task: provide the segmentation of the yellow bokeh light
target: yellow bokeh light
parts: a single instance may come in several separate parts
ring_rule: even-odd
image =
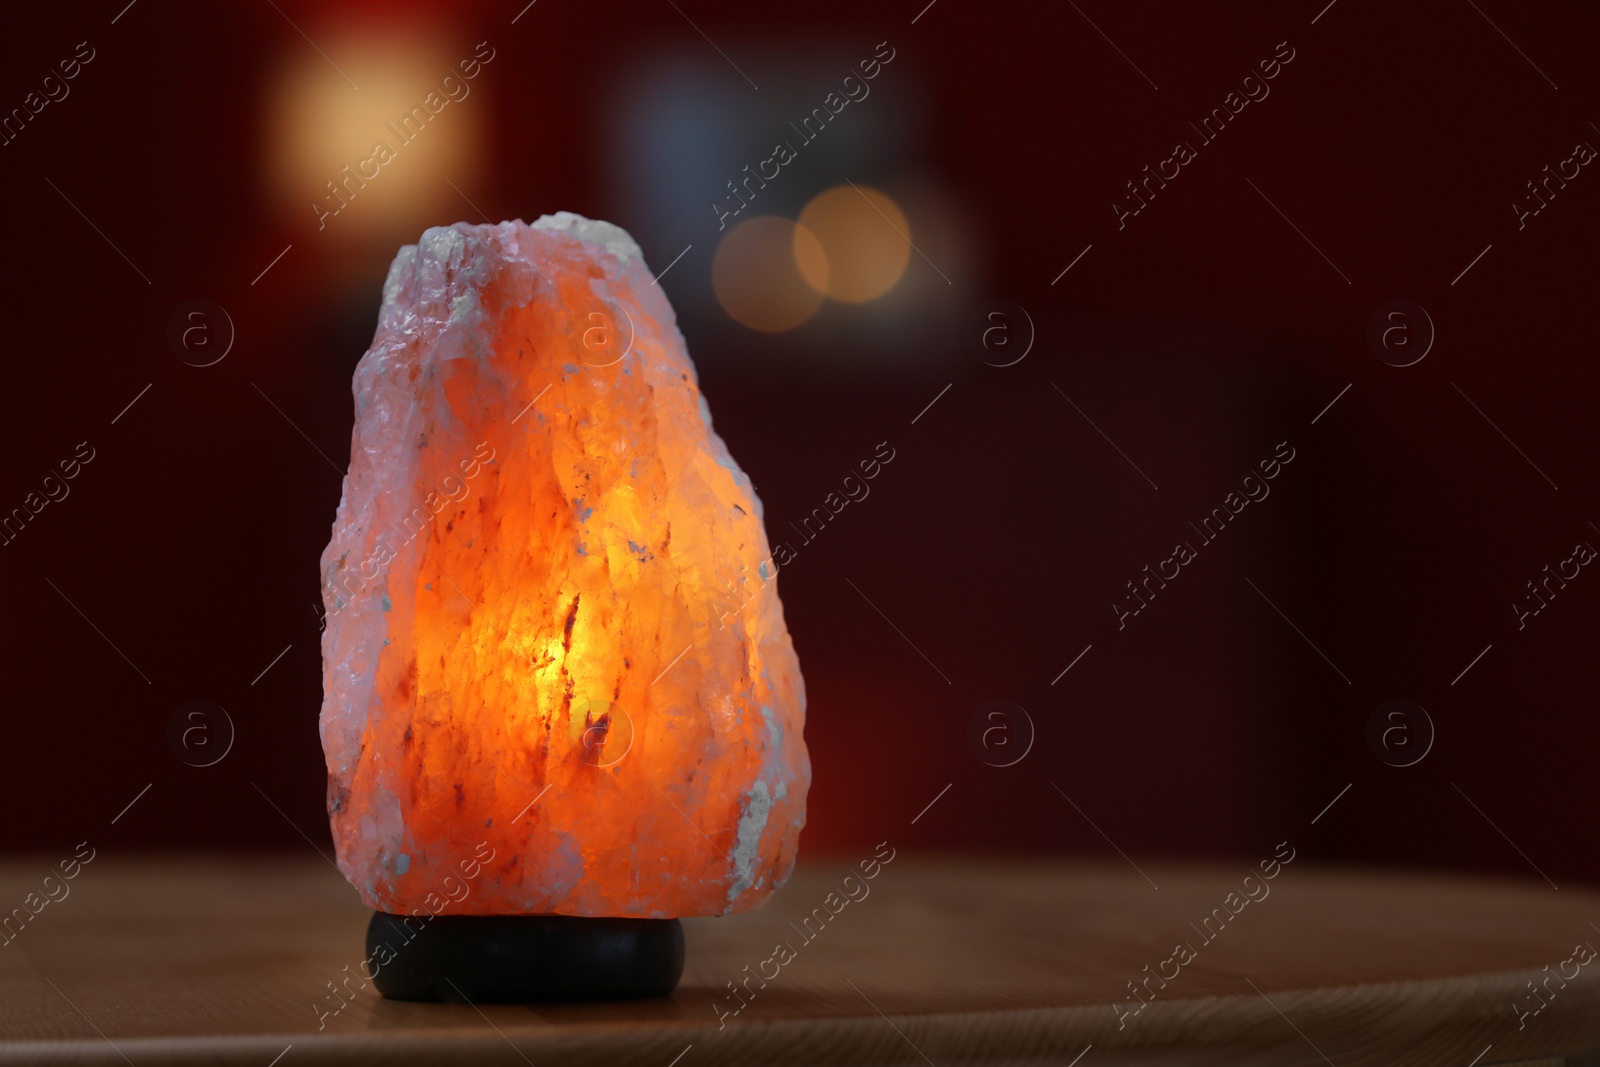
[[[293,49],[274,77],[267,102],[266,151],[273,188],[280,202],[337,238],[367,238],[400,227],[411,233],[419,222],[439,214],[466,216],[475,214],[446,181],[472,184],[483,160],[486,102],[479,98],[483,65],[470,47],[453,49],[427,27],[413,26],[359,36],[329,26],[319,38],[328,54],[337,57],[337,67],[313,50]]]
[[[823,256],[802,256],[797,242],[795,257],[805,281],[816,292],[843,303],[862,304],[884,295],[899,282],[909,262],[911,231],[905,215],[888,195],[872,187],[845,185],[833,187],[813,198],[800,215],[799,228],[820,245]],[[819,261],[824,265],[820,272],[808,266]]]
[[[712,264],[712,285],[722,308],[735,320],[748,327],[765,332],[782,332],[796,327],[811,317],[821,304],[821,292],[810,279],[821,276],[825,288],[830,268],[820,242],[802,226],[777,216],[757,216],[737,225],[722,238]]]

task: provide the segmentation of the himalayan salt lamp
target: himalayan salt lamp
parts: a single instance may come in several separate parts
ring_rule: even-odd
[[[535,999],[668,993],[682,968],[681,916],[737,913],[760,905],[791,874],[811,773],[803,741],[804,685],[783,617],[758,497],[716,434],[671,307],[624,230],[563,212],[534,222],[433,228],[397,254],[385,283],[375,339],[355,370],[352,458],[323,568],[325,693],[320,722],[337,865],[376,914],[367,937],[379,991],[410,999]]]

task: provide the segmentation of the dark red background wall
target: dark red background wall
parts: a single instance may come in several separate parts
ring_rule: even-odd
[[[910,847],[1103,853],[1256,856],[1287,836],[1316,858],[1497,868],[1560,880],[1600,874],[1593,830],[1598,578],[1584,571],[1520,631],[1510,604],[1582,539],[1598,545],[1593,313],[1600,178],[1587,166],[1520,230],[1511,206],[1529,180],[1600,136],[1593,55],[1600,14],[1589,5],[1298,3],[1009,5],[891,3],[767,6],[697,0],[686,11],[723,48],[804,43],[854,54],[890,38],[903,66],[875,89],[926,117],[925,166],[984,254],[959,296],[963,327],[897,354],[913,368],[890,376],[778,358],[808,337],[766,338],[699,310],[681,322],[723,437],[761,489],[772,525],[808,513],[881,440],[897,449],[868,500],[849,508],[783,573],[780,588],[808,682],[814,781],[806,851],[858,851],[886,838]],[[318,564],[340,488],[327,461],[348,457],[351,371],[371,335],[382,265],[319,244],[312,217],[265,210],[261,117],[266,69],[305,41],[273,6],[180,4],[113,1],[14,12],[0,41],[0,104],[11,107],[81,39],[98,50],[65,99],[0,151],[9,223],[0,507],[10,509],[83,440],[96,458],[0,555],[7,639],[0,848],[61,851],[85,837],[113,848],[299,848],[326,841],[319,742]],[[495,219],[570,209],[637,228],[607,166],[613,87],[666,42],[743,88],[673,5],[540,2],[511,27],[517,1],[447,14],[463,55],[486,37],[500,50],[480,102],[493,134],[489,175],[473,199]],[[1296,457],[1228,530],[1121,631],[1110,604],[1283,441]],[[1111,202],[1282,41],[1295,51],[1270,88],[1121,230]],[[165,335],[172,310],[196,297],[224,305],[238,332],[227,360],[202,372],[175,359]],[[239,733],[227,760],[200,770],[175,759],[165,733],[171,711],[193,697],[222,705]],[[1397,697],[1426,707],[1437,734],[1426,759],[1402,769],[1381,762],[1366,739],[1373,710]],[[988,767],[968,743],[970,716],[995,698],[1025,707],[1038,735],[1022,763]],[[1437,339],[1418,365],[1387,366],[1367,343],[1369,316],[1397,298],[1425,307]],[[1027,309],[1038,339],[1024,362],[1002,370],[972,354],[982,307],[998,298]],[[709,275],[710,237],[662,282],[676,301]],[[380,22],[409,12],[357,4],[346,13]],[[328,7],[281,2],[303,24]],[[255,286],[250,280],[287,244],[294,250]],[[646,248],[657,270],[677,250]]]

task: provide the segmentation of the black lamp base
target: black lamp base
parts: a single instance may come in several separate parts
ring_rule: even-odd
[[[557,916],[435,916],[424,920],[375,911],[367,930],[367,949],[375,987],[383,996],[397,1000],[477,1003],[636,999],[669,995],[677,985],[684,966],[684,937],[679,920]]]

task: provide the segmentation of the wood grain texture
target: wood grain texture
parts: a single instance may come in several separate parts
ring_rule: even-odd
[[[1600,959],[1586,966],[1520,1026],[1513,1004],[1536,1005],[1525,983],[1570,958],[1577,943],[1600,943],[1600,892],[1489,878],[1288,866],[1209,942],[1193,927],[1237,889],[1249,868],[1146,866],[1152,884],[1125,865],[917,860],[902,854],[878,873],[864,898],[827,913],[850,864],[805,866],[765,910],[727,919],[686,921],[690,962],[674,997],[634,1003],[473,1007],[384,1001],[368,986],[319,1028],[318,1004],[332,1008],[327,984],[357,970],[368,915],[339,874],[315,858],[131,860],[102,856],[80,871],[67,898],[48,905],[0,949],[0,1063],[251,1065],[327,1064],[640,1065],[690,1067],[729,1064],[1070,1064],[1219,1064],[1449,1065],[1588,1061],[1575,1055],[1600,1046]],[[1137,1015],[1120,1019],[1112,1005],[1133,1006],[1127,984],[1161,965],[1185,941],[1196,955]],[[720,1029],[716,1005],[734,1006],[726,984],[756,971],[782,941],[795,957]],[[0,866],[0,908],[19,907],[52,865],[46,860]],[[809,942],[796,928],[817,907],[830,918]]]

